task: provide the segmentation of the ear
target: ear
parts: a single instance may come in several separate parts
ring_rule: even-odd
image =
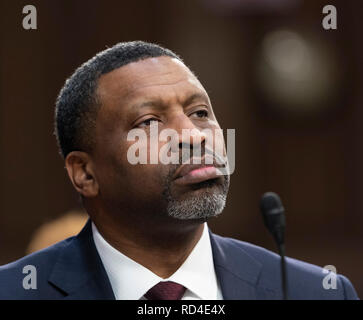
[[[66,156],[65,163],[66,168],[70,179],[76,191],[85,197],[89,198],[97,196],[99,191],[99,186],[95,176],[93,167],[93,163],[88,153],[79,151],[72,151]]]

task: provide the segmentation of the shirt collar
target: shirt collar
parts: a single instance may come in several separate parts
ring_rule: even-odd
[[[186,260],[175,273],[166,279],[161,278],[146,268],[120,252],[110,245],[101,235],[94,224],[92,222],[92,229],[95,245],[106,270],[115,295],[116,299],[121,300],[137,300],[143,297],[146,292],[160,281],[173,281],[185,286],[187,289],[185,295],[192,296],[196,299],[211,300],[218,299],[218,285],[214,267],[212,251],[207,224],[204,223],[202,236]]]

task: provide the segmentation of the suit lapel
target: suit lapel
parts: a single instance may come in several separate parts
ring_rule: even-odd
[[[87,224],[77,236],[66,241],[64,247],[61,251],[49,278],[50,283],[66,294],[66,299],[115,299],[111,285],[96,248],[93,240],[91,224],[91,220],[88,220]]]
[[[49,282],[65,294],[65,299],[115,299],[111,285],[94,243],[92,234],[91,219],[87,223],[78,235],[64,242],[64,246],[60,251],[58,258],[53,268],[49,278]],[[227,300],[235,300],[272,299],[276,298],[276,294],[271,290],[257,286],[262,267],[262,264],[255,259],[239,246],[228,239],[215,235],[210,232],[210,236],[216,273],[222,289],[223,298]]]
[[[220,283],[224,300],[244,300],[267,299],[273,299],[274,292],[262,288],[258,288],[257,284],[262,267],[262,264],[255,259],[239,246],[230,240],[216,235],[210,232],[210,236],[216,273]]]

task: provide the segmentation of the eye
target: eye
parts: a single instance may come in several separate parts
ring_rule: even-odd
[[[158,120],[160,119],[153,118],[149,118],[141,122],[136,126],[141,127],[147,127],[151,125],[151,123],[155,121],[156,122],[160,121]]]
[[[192,114],[192,115],[196,115],[196,117],[200,118],[204,118],[208,117],[209,114],[207,110],[203,109],[204,110],[199,110],[193,113]]]

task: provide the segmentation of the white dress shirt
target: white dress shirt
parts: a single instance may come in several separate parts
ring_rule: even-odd
[[[186,260],[175,273],[166,279],[161,278],[148,269],[123,254],[110,245],[101,235],[94,224],[92,222],[92,228],[95,245],[105,268],[115,296],[116,300],[145,300],[144,294],[155,285],[161,281],[172,281],[182,285],[186,288],[184,295],[181,300],[223,300],[221,289],[215,271],[209,234],[207,224],[204,223],[202,236]]]

